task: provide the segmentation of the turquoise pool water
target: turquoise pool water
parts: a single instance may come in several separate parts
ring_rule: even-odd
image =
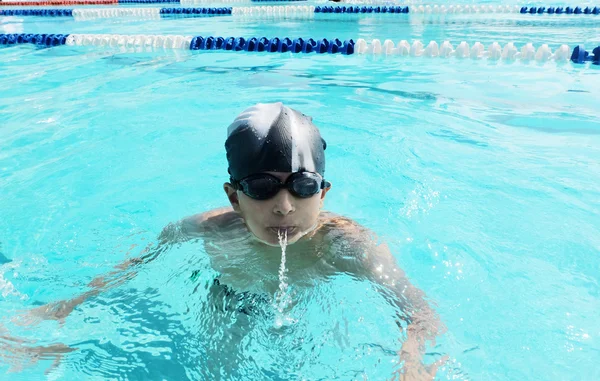
[[[9,340],[0,336],[0,380],[125,379],[137,380],[224,379],[382,380],[392,375],[400,338],[394,319],[396,313],[370,285],[345,275],[313,284],[310,291],[298,288],[290,315],[297,321],[283,330],[272,328],[272,311],[266,306],[240,330],[235,316],[211,317],[207,312],[206,289],[198,286],[213,276],[200,241],[173,246],[135,278],[82,304],[63,322],[50,321],[24,327],[11,319],[25,309],[82,294],[93,277],[107,272],[154,241],[164,225],[189,215],[227,204],[221,186],[227,178],[224,144],[227,125],[243,108],[258,102],[282,101],[312,116],[327,141],[327,177],[334,185],[326,201],[326,209],[354,218],[386,241],[409,278],[431,298],[448,330],[427,353],[426,362],[450,356],[437,379],[482,380],[596,380],[600,378],[600,261],[600,70],[592,65],[516,63],[450,59],[162,51],[141,53],[106,51],[95,48],[13,46],[0,48],[0,322],[12,335],[31,340],[30,347],[61,343],[77,349],[53,364],[55,359],[8,353]],[[275,19],[265,22],[219,18],[151,20],[119,19],[80,21],[26,17],[0,17],[1,33],[91,33],[358,38],[443,40],[491,43],[524,42],[597,46],[600,26],[595,17],[465,16],[444,17],[324,17],[311,20]],[[260,279],[278,276],[276,270],[256,275]],[[200,279],[190,276],[201,268]]]

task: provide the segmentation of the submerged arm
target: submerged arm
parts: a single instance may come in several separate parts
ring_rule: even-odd
[[[78,306],[90,298],[111,289],[119,286],[135,277],[139,270],[139,266],[153,261],[170,248],[173,244],[180,243],[199,236],[203,233],[209,219],[213,216],[215,212],[208,212],[203,214],[192,216],[176,223],[171,223],[164,228],[155,244],[148,245],[143,251],[139,257],[129,259],[115,266],[113,271],[103,275],[95,277],[88,285],[91,289],[72,299],[50,303],[31,310],[22,318],[15,322],[27,325],[36,323],[42,320],[63,320]]]
[[[408,323],[406,330],[406,338],[399,353],[400,361],[404,364],[398,374],[401,380],[431,380],[435,375],[439,362],[427,368],[422,362],[427,342],[435,346],[435,338],[444,332],[445,328],[436,312],[425,299],[425,293],[413,285],[398,266],[396,261],[386,244],[380,244],[373,248],[366,261],[369,278],[391,291],[400,308],[406,312]]]
[[[422,362],[428,340],[435,346],[435,338],[444,332],[445,328],[438,315],[426,300],[425,293],[413,285],[399,267],[394,257],[386,244],[378,244],[372,234],[366,229],[347,219],[340,219],[336,225],[341,226],[345,232],[346,238],[351,246],[357,249],[357,254],[351,266],[345,271],[351,271],[372,281],[382,286],[381,290],[386,298],[398,307],[406,316],[407,325],[406,330],[406,337],[399,352],[402,367],[399,373],[400,380],[430,380],[434,377],[437,370],[438,364],[427,367]]]
[[[96,277],[88,284],[89,290],[71,299],[54,302],[46,304],[28,311],[25,318],[19,322],[27,325],[36,323],[42,320],[63,320],[78,306],[82,304],[88,299],[106,291],[119,286],[135,277],[139,270],[139,266],[155,259],[162,253],[167,250],[169,241],[163,238],[164,229],[156,244],[147,246],[139,257],[129,259],[115,266],[113,270],[108,273]]]
[[[90,290],[72,299],[47,304],[29,311],[23,315],[13,318],[13,322],[20,325],[30,325],[38,323],[42,320],[58,320],[62,322],[75,308],[83,303],[88,299],[110,289],[118,286],[135,277],[141,265],[152,261],[169,249],[173,244],[183,242],[202,235],[210,225],[209,219],[215,215],[215,211],[193,216],[174,224],[167,225],[161,233],[156,243],[146,247],[139,257],[129,259],[118,265],[109,273],[95,278],[89,283]],[[0,322],[0,359],[12,365],[11,371],[17,371],[28,365],[33,365],[40,359],[55,359],[51,369],[57,367],[63,355],[76,349],[60,343],[44,346],[36,345],[35,341],[11,336]]]

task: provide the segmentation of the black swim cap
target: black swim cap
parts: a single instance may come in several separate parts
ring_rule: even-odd
[[[305,115],[280,103],[258,104],[243,111],[228,128],[228,137],[225,143],[229,167],[228,172],[234,180],[240,180],[250,175],[268,171],[279,172],[291,172],[306,171],[318,173],[324,177],[325,165],[325,153],[326,143],[322,138],[318,129],[312,122],[312,118]]]

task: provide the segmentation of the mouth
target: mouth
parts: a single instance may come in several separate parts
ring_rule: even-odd
[[[297,229],[297,227],[293,226],[277,226],[275,227],[270,227],[267,229],[276,234],[276,235],[281,232],[283,234],[285,231],[287,234],[287,236],[289,236],[293,234]]]

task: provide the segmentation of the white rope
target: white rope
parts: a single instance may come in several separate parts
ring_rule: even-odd
[[[138,48],[154,48],[177,49],[189,49],[191,41],[193,37],[191,36],[171,35],[167,36],[161,35],[133,35],[95,34],[72,34],[67,38],[66,45],[75,46],[92,46]]]
[[[405,40],[400,41],[396,46],[392,40],[385,40],[383,44],[377,38],[369,42],[363,39],[358,39],[355,46],[355,52],[358,54],[372,54],[377,55],[381,54],[420,57],[440,57],[447,58],[451,57],[479,59],[484,58],[492,60],[534,60],[540,62],[548,61],[565,62],[570,59],[571,51],[567,45],[562,45],[553,53],[547,44],[544,44],[537,49],[530,43],[524,45],[520,50],[513,43],[509,43],[503,46],[496,42],[490,44],[487,50],[483,44],[477,42],[471,46],[465,42],[461,42],[456,48],[448,41],[444,41],[440,46],[437,42],[432,41],[425,47],[422,42],[417,40],[410,44]]]
[[[385,40],[382,45],[381,40],[375,39],[369,42],[363,39],[357,39],[354,49],[356,54],[390,55],[420,57],[464,58],[498,60],[515,60],[544,62],[548,61],[563,62],[570,61],[571,49],[566,45],[561,45],[554,53],[546,43],[536,49],[531,43],[523,45],[520,49],[513,43],[508,43],[503,46],[496,42],[490,44],[487,48],[479,42],[470,45],[463,41],[455,48],[449,41],[445,41],[440,45],[433,40],[426,46],[418,39],[411,44],[405,40],[399,41],[396,46],[392,40]],[[135,49],[189,49],[193,37],[178,35],[127,35],[105,34],[72,34],[67,38],[66,45],[75,46],[90,46]]]
[[[246,7],[232,7],[232,15],[303,15],[314,14],[314,6],[301,6],[290,5],[286,6],[268,6]]]
[[[126,8],[123,7],[119,8],[77,8],[73,9],[73,16],[76,21],[85,20],[89,20],[101,18],[111,18],[133,16],[146,19],[160,19],[160,8]]]

